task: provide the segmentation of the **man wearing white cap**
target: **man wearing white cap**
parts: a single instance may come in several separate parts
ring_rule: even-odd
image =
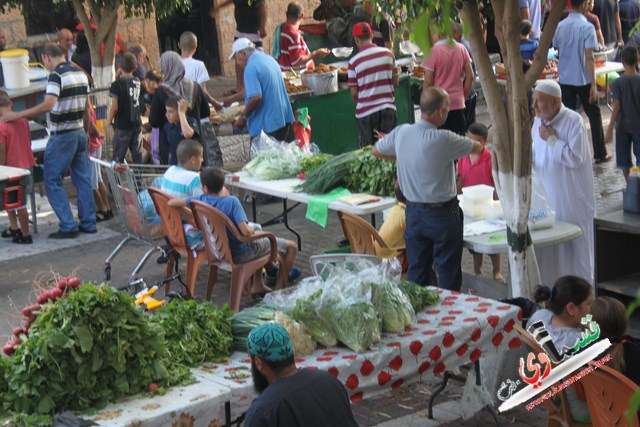
[[[533,168],[543,183],[551,207],[556,213],[556,220],[577,225],[581,229],[582,235],[568,242],[536,249],[543,284],[550,286],[560,277],[566,275],[576,275],[593,283],[594,263],[593,232],[593,221],[595,213],[595,198],[592,160],[586,128],[580,115],[564,106],[561,99],[562,95],[559,84],[549,79],[536,84],[533,94],[533,106],[536,116],[532,129],[533,149]]]
[[[291,104],[285,86],[279,64],[273,57],[256,50],[255,45],[248,38],[240,38],[234,41],[229,59],[235,59],[237,65],[244,69],[245,95],[245,108],[243,114],[234,124],[237,128],[247,126],[251,138],[258,136],[262,130],[277,140],[284,141],[294,120]]]

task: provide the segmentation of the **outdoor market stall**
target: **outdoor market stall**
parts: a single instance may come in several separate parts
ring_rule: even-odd
[[[362,353],[357,353],[345,347],[320,348],[311,354],[296,358],[297,367],[325,370],[338,378],[345,386],[352,402],[358,402],[429,376],[440,375],[464,364],[477,362],[482,356],[520,346],[520,340],[512,327],[521,319],[520,308],[511,305],[471,295],[439,289],[441,299],[437,305],[430,306],[416,315],[416,321],[402,333],[384,333],[378,349]],[[243,414],[256,396],[251,378],[250,359],[246,353],[235,352],[227,363],[209,364],[195,371],[196,377],[209,379],[231,389],[232,398],[231,415],[233,419]]]

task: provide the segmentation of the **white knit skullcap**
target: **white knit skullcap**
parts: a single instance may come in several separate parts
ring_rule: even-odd
[[[554,97],[561,98],[561,89],[559,85],[556,81],[548,79],[549,80],[543,80],[536,84],[534,91],[540,92]]]

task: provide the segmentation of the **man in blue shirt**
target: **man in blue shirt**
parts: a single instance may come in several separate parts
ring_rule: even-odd
[[[553,39],[553,45],[559,50],[559,81],[562,91],[562,102],[568,108],[576,110],[578,97],[590,122],[594,157],[597,164],[611,159],[612,155],[607,153],[604,140],[604,134],[600,109],[597,103],[597,89],[596,84],[594,51],[598,46],[595,29],[587,20],[584,14],[587,1],[583,0],[573,0],[571,10],[567,18],[560,22]]]
[[[280,67],[274,58],[256,50],[255,45],[249,40],[245,38],[239,38],[233,44],[230,60],[235,58],[236,63],[244,69],[245,95],[245,108],[242,116],[235,123],[235,127],[242,127],[246,124],[251,138],[258,136],[263,131],[277,140],[284,141],[294,120],[291,104],[284,83]]]

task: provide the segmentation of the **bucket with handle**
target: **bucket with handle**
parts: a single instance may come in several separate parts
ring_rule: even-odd
[[[28,87],[30,83],[29,77],[30,75],[28,61],[29,56],[27,50],[23,49],[9,49],[4,51],[0,52],[0,62],[2,66],[5,87],[8,89],[20,89]]]

